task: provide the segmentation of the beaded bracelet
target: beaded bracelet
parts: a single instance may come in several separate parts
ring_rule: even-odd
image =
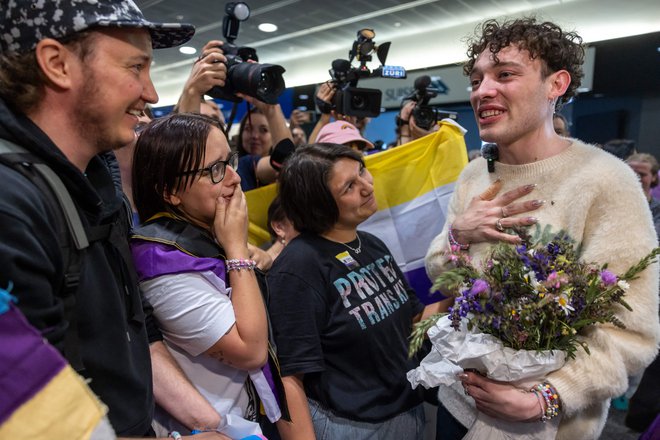
[[[462,244],[457,241],[454,235],[454,231],[453,226],[454,225],[450,224],[448,230],[448,239],[451,246],[459,248],[461,250],[468,250],[470,246],[470,244]]]
[[[559,415],[560,409],[560,403],[558,393],[554,387],[547,383],[540,383],[531,389],[538,391],[544,399],[546,403],[545,420],[551,419]]]
[[[544,399],[542,396],[540,392],[532,388],[530,391],[531,392],[536,396],[539,406],[541,410],[541,414],[540,421],[544,422],[548,419],[545,413],[545,411],[543,407],[543,403]]]
[[[246,259],[230,259],[226,261],[226,265],[227,271],[237,270],[239,271],[243,269],[250,270],[254,270],[257,265],[254,260]]]

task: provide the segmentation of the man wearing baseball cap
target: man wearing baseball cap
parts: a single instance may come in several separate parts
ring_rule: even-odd
[[[150,317],[144,312],[127,246],[128,223],[121,196],[98,155],[130,143],[135,138],[134,128],[146,105],[159,100],[149,75],[153,49],[176,46],[192,38],[193,25],[152,23],[146,20],[133,1],[101,0],[69,0],[37,1],[13,0],[0,5],[0,146],[22,146],[24,162],[6,162],[13,154],[0,154],[0,178],[3,188],[0,198],[0,286],[14,285],[12,293],[18,298],[18,307],[49,342],[61,351],[79,374],[90,380],[90,387],[109,408],[108,416],[118,436],[152,435],[153,391],[147,329]],[[68,195],[79,216],[89,245],[69,228],[69,239],[82,251],[69,252],[62,233],[63,207]],[[61,191],[50,192],[45,179],[33,177],[33,170],[43,163],[64,183]],[[70,262],[78,258],[76,271]]]

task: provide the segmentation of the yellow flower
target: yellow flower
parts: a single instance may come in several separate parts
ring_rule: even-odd
[[[568,317],[571,311],[575,311],[575,309],[569,304],[569,300],[568,296],[564,293],[561,294],[555,298],[555,300],[559,305]]]

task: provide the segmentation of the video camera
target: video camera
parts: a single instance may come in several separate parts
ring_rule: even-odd
[[[385,63],[391,42],[387,42],[377,46],[373,39],[376,33],[371,29],[362,29],[357,32],[357,38],[354,42],[352,48],[349,52],[349,60],[337,59],[333,61],[329,72],[333,82],[337,87],[331,108],[340,114],[361,117],[374,117],[380,115],[382,93],[379,89],[357,88],[358,79],[373,77],[406,78],[406,72],[403,67],[395,66],[386,66]],[[366,63],[372,60],[372,54],[375,50],[382,65],[372,72],[367,68]],[[360,63],[360,67],[353,67],[351,62],[356,58]]]
[[[437,121],[446,118],[457,120],[457,115],[455,112],[441,111],[434,107],[428,105],[429,101],[441,92],[438,88],[430,87],[432,84],[431,76],[424,75],[417,78],[414,83],[414,92],[410,95],[403,98],[403,100],[413,100],[416,104],[411,114],[415,118],[415,122],[417,126],[425,130],[429,130]]]
[[[240,22],[249,19],[250,11],[248,5],[243,2],[231,2],[226,4],[225,9],[226,15],[223,20],[223,33],[226,43],[221,47],[227,60],[227,75],[224,87],[215,86],[206,93],[212,97],[240,103],[242,99],[236,96],[237,92],[256,98],[261,101],[270,104],[277,104],[278,98],[286,88],[282,75],[285,70],[282,66],[269,64],[248,63],[247,60],[258,61],[256,50],[250,47],[238,47],[233,44],[238,35]]]

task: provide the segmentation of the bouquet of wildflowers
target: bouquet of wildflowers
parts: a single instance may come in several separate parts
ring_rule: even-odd
[[[522,389],[528,389],[554,370],[561,368],[567,357],[572,358],[580,347],[589,352],[588,345],[578,337],[585,327],[600,323],[608,323],[620,327],[625,327],[615,314],[619,305],[631,310],[624,298],[630,282],[649,266],[660,253],[658,247],[620,276],[608,270],[606,265],[589,264],[578,259],[579,253],[568,236],[558,235],[546,244],[532,245],[524,234],[520,234],[526,242],[518,246],[499,244],[493,247],[485,260],[476,266],[467,255],[453,248],[449,258],[455,267],[438,276],[432,289],[456,298],[448,313],[436,315],[416,325],[411,338],[410,355],[415,354],[427,333],[434,348],[422,361],[419,367],[406,375],[413,386],[421,384],[428,388],[443,384],[448,386],[457,382],[456,375],[466,369],[475,369],[492,379],[512,383]],[[465,439],[554,439],[558,428],[559,417],[542,424],[515,423],[492,418],[480,412]]]
[[[655,249],[620,277],[607,269],[607,264],[600,266],[579,261],[577,251],[568,237],[559,235],[546,245],[531,246],[528,241],[518,246],[499,244],[495,246],[486,260],[477,268],[467,254],[453,251],[450,257],[456,268],[445,272],[436,279],[433,289],[455,297],[455,301],[448,314],[453,329],[459,330],[463,321],[469,330],[495,336],[506,347],[516,350],[561,350],[571,359],[579,346],[589,352],[588,346],[577,338],[581,329],[597,323],[610,323],[621,328],[625,327],[615,316],[616,303],[631,310],[624,297],[630,281],[651,264],[660,252],[660,248]],[[435,316],[417,325],[412,337],[411,354],[419,348],[426,332],[440,317]]]

